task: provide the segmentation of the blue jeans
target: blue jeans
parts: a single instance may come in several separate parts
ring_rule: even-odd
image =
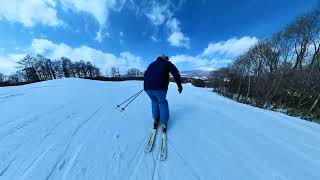
[[[169,111],[168,102],[166,98],[167,91],[165,90],[147,90],[145,91],[150,98],[152,103],[152,114],[154,119],[160,119],[160,122],[166,124],[167,124],[169,117]]]

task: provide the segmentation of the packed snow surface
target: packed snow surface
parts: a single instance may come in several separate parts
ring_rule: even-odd
[[[160,132],[158,132],[153,150],[149,153],[144,153],[144,147],[151,130],[153,121],[151,116],[150,101],[145,92],[138,97],[125,112],[120,113],[119,109],[115,109],[116,105],[142,88],[143,83],[138,81],[122,82],[104,82],[76,79],[63,79],[32,84],[19,87],[6,87],[0,88],[0,179],[29,180],[45,179],[68,180],[94,179],[113,180],[181,180],[197,179],[210,180],[320,180],[320,125],[308,122],[282,114],[244,105],[220,96],[207,89],[200,89],[187,84],[182,94],[178,94],[175,84],[170,84],[168,95],[171,115],[168,126],[168,155],[166,161],[159,161],[159,144]]]

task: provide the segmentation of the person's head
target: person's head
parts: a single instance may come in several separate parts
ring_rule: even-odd
[[[157,60],[169,60],[168,56],[166,56],[166,55],[162,53],[158,55]]]

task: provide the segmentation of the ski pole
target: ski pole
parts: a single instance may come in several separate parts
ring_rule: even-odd
[[[132,103],[132,101],[138,97],[144,90],[140,90],[140,91],[134,94],[130,97],[121,103],[116,106],[116,108],[120,108],[120,106],[126,103],[127,102],[129,102],[125,105],[126,106],[122,108],[122,111],[124,111],[124,110],[128,105]]]
[[[141,91],[133,98],[122,108],[121,107],[121,111],[119,112],[123,112],[135,99],[143,92]]]
[[[123,108],[122,107],[120,112],[123,112],[135,99],[141,94],[143,90],[141,91],[132,98]]]

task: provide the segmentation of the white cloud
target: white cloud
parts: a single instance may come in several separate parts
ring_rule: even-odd
[[[250,37],[246,36],[239,39],[237,38],[233,38],[226,41],[219,42],[215,43],[209,43],[208,47],[206,48],[202,54],[204,56],[210,56],[208,57],[220,55],[225,56],[232,58],[237,56],[243,53],[249,49],[252,46],[258,42],[258,39],[255,37]]]
[[[170,45],[176,47],[181,47],[190,48],[190,38],[181,32],[181,27],[180,29],[181,24],[179,20],[177,18],[173,17],[173,13],[170,9],[170,8],[169,4],[161,4],[154,1],[153,2],[151,8],[145,13],[147,17],[151,22],[153,25],[158,26],[165,24],[165,26],[170,32],[168,39],[167,39]],[[156,42],[154,36],[151,36],[151,39],[155,42]]]
[[[180,55],[178,55],[170,57],[170,61],[174,63],[174,64],[178,64],[186,66],[190,66],[191,65],[195,68],[199,67],[204,66],[207,64],[207,59],[202,59],[201,57],[197,56],[193,56],[182,54]]]
[[[32,48],[31,51],[37,54],[41,54],[45,53],[46,49],[47,50],[53,49],[57,47],[54,43],[48,40],[44,39],[35,39],[32,41],[31,48]]]
[[[106,24],[109,17],[110,11],[120,11],[125,3],[127,1],[125,0],[89,0],[91,1],[85,0],[60,0],[64,9],[68,9],[77,12],[85,12],[91,14],[96,19],[100,26],[100,28],[95,39],[99,42],[102,42],[103,38],[109,33],[103,33],[103,30]]]
[[[136,68],[141,69],[143,68],[141,64],[141,58],[129,52],[123,52],[118,56],[110,53],[106,53],[100,50],[95,49],[87,46],[82,46],[75,48],[73,48],[63,43],[59,44],[56,44],[48,40],[44,39],[34,39],[31,46],[31,51],[35,53],[44,53],[45,56],[52,59],[58,59],[64,56],[69,58],[75,61],[83,60],[92,62],[96,65],[104,72],[104,70],[108,69],[113,66],[118,67],[123,72],[129,68],[135,67]]]
[[[113,0],[109,1],[105,0],[93,0],[89,1],[85,0],[60,0],[62,4],[63,8],[64,8],[77,12],[85,12],[90,14],[94,16],[94,18],[98,21],[101,26],[105,23],[108,18],[109,14],[108,6],[111,7],[115,4],[115,1]]]
[[[225,41],[214,43],[209,43],[208,47],[201,53],[195,56],[187,55],[183,54],[170,57],[171,61],[179,66],[183,67],[186,70],[200,69],[203,70],[214,70],[225,66],[232,62],[233,62],[234,58],[238,56],[246,51],[259,40],[255,37],[248,37],[246,36],[241,38],[233,38]]]
[[[169,42],[171,46],[178,47],[183,47],[190,48],[190,39],[188,37],[184,36],[184,34],[180,32],[174,32],[169,36],[168,41]]]
[[[154,42],[159,42],[160,41],[156,36],[152,35],[151,37],[150,35],[150,39]]]
[[[171,14],[171,12],[169,10],[167,5],[161,5],[157,3],[154,2],[152,6],[149,11],[149,12],[146,13],[147,18],[149,18],[149,19],[154,25],[158,26],[163,24],[168,18]]]
[[[87,46],[82,46],[74,48],[68,45],[63,43],[57,44],[53,42],[46,39],[33,39],[33,40],[28,50],[28,54],[33,55],[40,54],[53,60],[55,59],[59,59],[62,57],[67,57],[74,61],[82,60],[91,62],[101,69],[102,73],[107,69],[109,69],[113,66],[118,67],[123,74],[128,68],[137,68],[143,70],[142,62],[141,57],[135,55],[129,52],[122,52],[117,56],[111,53],[107,53]],[[0,72],[7,74],[12,73],[18,70],[16,68],[17,64],[16,62],[22,59],[26,54],[10,54],[8,55],[0,56]]]
[[[135,55],[129,52],[122,52],[121,54],[120,52],[120,57],[118,57],[118,61],[120,62],[118,65],[119,68],[123,71],[128,70],[126,69],[130,68],[134,67],[138,69],[143,70],[142,68],[143,68],[141,64],[142,62],[141,57]]]
[[[167,22],[166,24],[169,29],[171,30],[171,34],[168,39],[167,39],[171,46],[177,47],[181,47],[190,48],[190,38],[185,36],[181,31],[180,27],[180,23],[178,19],[176,18],[170,18]]]
[[[222,59],[206,58],[199,56],[201,55],[194,56],[182,54],[181,55],[177,55],[170,57],[170,61],[171,61],[179,67],[183,68],[183,70],[198,70],[196,69],[205,70],[214,70],[222,67],[231,62],[233,61],[230,59]]]
[[[20,60],[24,57],[25,57],[25,54],[9,54],[11,55],[4,56],[0,56],[0,73],[6,74],[9,75],[9,74],[14,72],[17,71],[16,66],[17,68],[17,64],[16,62]]]
[[[102,29],[100,29],[97,33],[95,40],[101,43],[105,37],[110,37],[110,34],[106,32],[102,32]]]
[[[37,24],[41,24],[49,26],[57,26],[62,24],[62,21],[58,19],[57,14],[56,8],[56,4],[54,0],[13,0],[9,1],[1,1],[0,10],[0,20],[5,19],[10,22],[17,22],[21,23],[25,26],[28,27],[32,27]]]
[[[166,24],[169,29],[173,32],[179,32],[180,30],[180,23],[178,19],[176,18],[170,18],[167,22]]]

